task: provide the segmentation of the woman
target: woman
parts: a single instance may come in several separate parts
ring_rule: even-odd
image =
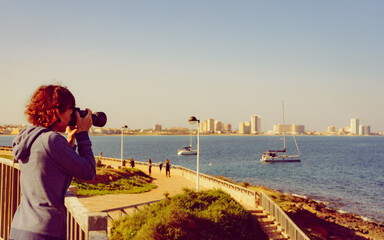
[[[13,150],[14,158],[19,164],[21,172],[20,182],[22,194],[20,204],[16,212],[11,226],[10,239],[19,240],[66,240],[66,209],[64,205],[65,194],[71,182],[72,177],[87,180],[93,180],[96,174],[95,161],[88,132],[92,124],[91,111],[83,118],[76,112],[77,127],[67,127],[75,105],[75,99],[71,92],[65,87],[57,85],[40,86],[34,94],[25,112],[28,117],[28,121],[35,126],[24,128],[13,142]],[[60,134],[68,130],[67,140]],[[76,151],[75,141],[77,141],[79,155]]]
[[[152,163],[151,159],[148,159],[149,173],[150,176],[151,174]]]
[[[166,177],[170,177],[170,166],[171,166],[169,161],[170,160],[166,159],[165,168],[166,166]]]

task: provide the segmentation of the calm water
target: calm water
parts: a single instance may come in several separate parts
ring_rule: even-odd
[[[350,212],[384,223],[384,137],[319,137],[303,136],[297,138],[303,158],[301,163],[283,163],[263,164],[259,161],[260,157],[265,150],[282,148],[282,138],[277,136],[200,136],[201,151],[200,158],[200,172],[212,175],[222,175],[230,178],[238,182],[248,182],[252,184],[267,186],[281,191],[303,195],[325,202],[331,207]],[[179,165],[196,170],[196,156],[177,156],[177,149],[189,144],[189,136],[124,136],[124,158],[133,158],[137,161],[147,161],[149,157],[155,163],[169,159],[173,165]],[[120,158],[121,152],[121,136],[92,136],[94,154],[97,156],[101,150],[104,156]],[[287,137],[287,150],[293,154],[297,152],[292,138]],[[11,145],[12,137],[0,136],[0,145]]]

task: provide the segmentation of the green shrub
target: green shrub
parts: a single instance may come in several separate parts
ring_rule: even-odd
[[[111,239],[181,239],[185,240],[206,239],[218,240],[227,239],[267,239],[255,218],[247,211],[227,194],[220,190],[213,190],[197,192],[185,189],[183,193],[170,198],[165,199],[131,216],[113,222],[113,226],[111,230]]]

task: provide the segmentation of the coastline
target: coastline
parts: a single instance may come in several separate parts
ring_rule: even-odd
[[[319,134],[299,134],[293,136],[306,137],[359,137],[384,137],[384,135],[377,134],[365,135],[350,135],[346,134],[342,135],[333,134],[335,135]],[[250,134],[228,133],[200,133],[200,136],[284,136],[281,134]],[[124,136],[186,136],[190,137],[190,134],[186,133],[156,133],[153,132],[149,133],[124,133]],[[121,134],[119,133],[105,134],[95,133],[91,133],[88,135],[93,136],[121,136]],[[0,136],[4,136],[8,137],[13,136],[17,136],[17,134],[11,134],[7,133],[7,134],[0,133]],[[288,135],[286,136],[290,136],[292,135]]]
[[[287,214],[311,239],[320,239],[325,240],[329,239],[344,240],[349,239],[364,240],[368,239],[373,240],[384,240],[384,222],[373,220],[363,216],[329,207],[324,202],[305,196],[292,193],[283,192],[267,187],[259,185],[250,185],[246,182],[235,182],[231,179],[224,176],[214,176],[222,180],[237,184],[255,191],[259,194],[261,190],[274,200]]]
[[[249,188],[259,193],[260,189],[274,199],[274,200],[305,233],[312,238],[317,239],[355,239],[360,240],[365,239],[380,240],[384,240],[384,223],[369,219],[366,217],[329,207],[323,202],[303,196],[292,193],[283,193],[273,189],[262,186],[249,186]]]

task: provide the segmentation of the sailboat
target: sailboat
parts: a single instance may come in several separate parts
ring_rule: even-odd
[[[186,147],[185,147],[182,149],[178,149],[178,153],[179,157],[181,155],[197,155],[197,149],[192,149],[192,133],[191,131],[190,140],[190,145]]]
[[[286,147],[285,130],[284,109],[284,102],[282,102],[283,114],[283,140],[284,148],[281,150],[267,150],[262,156],[260,160],[260,161],[265,163],[270,162],[300,162],[301,160],[301,153],[294,135],[292,134],[298,153],[297,155],[288,155],[286,152]]]

